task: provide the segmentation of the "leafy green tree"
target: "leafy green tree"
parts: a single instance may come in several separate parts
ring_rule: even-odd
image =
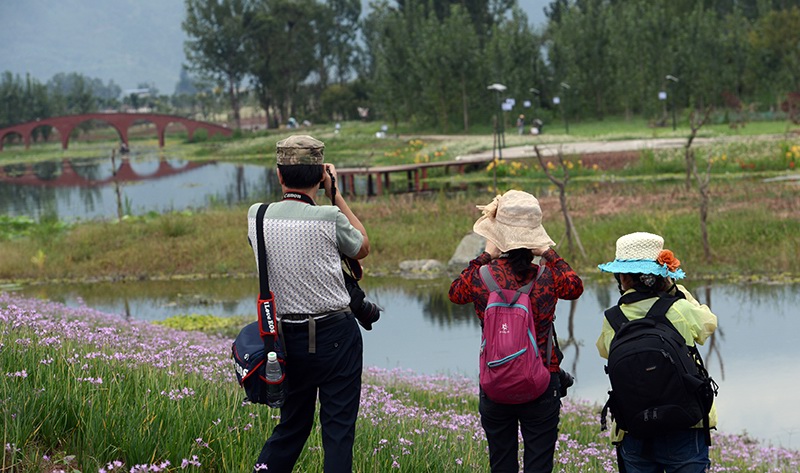
[[[23,88],[21,79],[18,74],[16,76],[9,71],[5,71],[2,76],[2,80],[0,80],[0,101],[3,105],[0,109],[0,127],[6,127],[24,121],[23,116],[24,111],[23,100]]]
[[[415,34],[416,18],[390,6],[386,0],[372,5],[372,9],[364,23],[364,34],[366,46],[366,55],[365,68],[361,71],[369,79],[371,103],[378,108],[379,114],[391,120],[395,130],[400,119],[411,120],[413,112],[413,103],[417,90],[415,77],[410,72],[413,53],[413,47],[408,40]]]
[[[322,93],[320,97],[321,107],[323,116],[329,119],[342,120],[352,119],[356,108],[356,97],[354,91],[346,85],[334,84],[327,87]]]
[[[768,97],[777,102],[781,101],[785,96],[787,92],[800,90],[800,42],[800,8],[795,6],[785,10],[773,10],[762,16],[756,21],[749,37],[752,50],[750,61],[751,66],[749,80],[758,82],[763,95]]]
[[[434,15],[441,23],[452,13],[452,7],[457,5],[461,7],[469,17],[482,45],[490,34],[494,26],[500,22],[511,10],[517,4],[517,0],[431,0],[427,1],[411,0],[397,0],[397,4],[400,11],[405,11],[422,6],[425,18]]]
[[[320,62],[316,51],[321,35],[320,28],[323,23],[320,19],[324,11],[314,0],[274,0],[269,2],[260,2],[251,13],[247,20],[247,48],[250,64],[248,70],[252,77],[254,88],[260,104],[268,114],[268,123],[270,110],[277,109],[278,113],[275,124],[282,122],[295,113],[297,105],[296,100],[302,92],[302,84],[315,72],[319,72]]]
[[[47,86],[33,79],[29,76],[26,77],[24,107],[25,121],[31,121],[52,116],[51,113],[51,106],[47,91]],[[51,135],[52,127],[48,126],[41,126],[34,129],[32,135],[34,141],[38,141],[40,137],[47,141]]]
[[[54,75],[48,82],[47,86],[51,93],[57,98],[57,102],[63,106],[63,110],[58,110],[57,113],[62,114],[80,114],[91,113],[97,111],[97,100],[91,87],[91,79],[77,73],[66,74],[62,73]]]
[[[186,18],[182,25],[189,39],[185,42],[184,49],[191,70],[197,72],[205,77],[221,84],[225,84],[236,127],[241,128],[239,89],[248,69],[250,60],[245,45],[246,30],[244,22],[247,13],[246,0],[186,0]]]
[[[460,115],[464,132],[469,130],[469,97],[479,91],[474,80],[478,59],[476,52],[478,47],[478,38],[467,12],[459,6],[454,6],[448,16],[442,22],[434,15],[429,15],[422,24],[414,43],[416,54],[411,64],[418,81],[422,108],[434,110],[438,128],[443,132],[448,132],[454,118]]]
[[[340,85],[344,85],[352,75],[359,56],[359,50],[357,41],[360,28],[361,4],[360,0],[327,0],[327,13],[323,9],[321,19],[321,45],[326,46],[325,50],[321,48],[320,55],[323,62],[320,68],[320,86],[323,90],[327,85],[328,81],[322,78],[327,75],[326,70],[333,70],[335,75],[335,82]]]
[[[485,71],[481,78],[480,96],[484,104],[491,104],[489,111],[497,108],[495,93],[485,90],[489,84],[497,82],[507,86],[505,97],[515,98],[517,111],[524,111],[521,104],[526,98],[531,97],[530,89],[534,88],[542,92],[550,74],[543,70],[542,47],[542,38],[534,32],[528,23],[527,18],[521,10],[514,8],[510,16],[495,25],[488,42],[482,53],[480,63],[485,65]],[[511,124],[504,122],[504,127]]]

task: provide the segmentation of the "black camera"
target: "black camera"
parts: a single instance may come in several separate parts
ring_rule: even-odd
[[[560,389],[559,391],[560,397],[564,397],[567,395],[567,391],[569,387],[573,386],[574,382],[574,377],[568,372],[563,369],[560,369],[558,376],[560,383]]]
[[[366,299],[366,295],[362,288],[358,285],[358,281],[346,272],[343,271],[346,288],[351,298],[349,305],[358,322],[364,329],[368,331],[372,329],[372,324],[379,320],[382,308],[376,304]]]

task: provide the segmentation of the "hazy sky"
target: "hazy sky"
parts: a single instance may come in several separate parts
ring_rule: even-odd
[[[59,72],[77,72],[92,78],[99,78],[105,82],[112,80],[124,90],[135,88],[142,83],[154,83],[162,94],[172,94],[179,77],[181,66],[185,61],[183,49],[184,34],[181,27],[185,8],[182,0],[0,0],[0,72],[9,71],[23,77],[28,74],[43,83]],[[532,24],[539,26],[545,23],[543,9],[551,0],[518,0],[518,4],[527,14]],[[362,0],[365,5],[370,0]]]
[[[538,26],[542,25],[547,21],[543,10],[550,2],[550,0],[518,0],[519,5],[526,13],[532,23]]]

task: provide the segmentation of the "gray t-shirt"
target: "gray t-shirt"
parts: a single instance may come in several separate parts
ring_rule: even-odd
[[[350,299],[344,284],[340,253],[353,257],[358,253],[363,243],[363,236],[337,207],[328,205],[318,206],[292,200],[286,200],[270,204],[264,217],[264,233],[267,258],[267,266],[270,288],[274,294],[277,314],[322,314],[342,310],[348,307]],[[248,236],[258,265],[255,220],[259,204],[255,204],[248,210]]]

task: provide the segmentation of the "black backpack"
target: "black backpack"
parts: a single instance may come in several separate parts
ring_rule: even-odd
[[[702,421],[706,436],[706,443],[710,445],[710,428],[708,416],[718,387],[706,370],[699,352],[695,346],[688,346],[684,338],[667,318],[666,313],[677,300],[685,297],[680,291],[676,297],[663,293],[659,295],[636,292],[627,294],[620,299],[619,304],[627,304],[654,297],[659,297],[644,318],[631,321],[622,312],[618,305],[605,311],[605,315],[615,333],[609,349],[608,363],[605,369],[611,383],[609,398],[602,411],[601,426],[605,431],[607,413],[609,409],[619,428],[637,437],[648,438],[690,428]]]

